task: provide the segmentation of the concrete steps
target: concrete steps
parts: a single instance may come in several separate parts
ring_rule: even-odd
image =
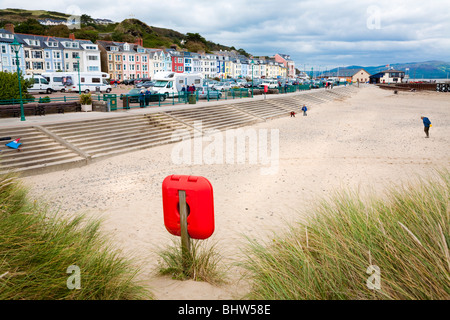
[[[38,129],[31,126],[30,127],[10,128],[4,128],[0,129],[0,137],[11,137],[12,139],[21,138],[19,142],[21,142],[20,151],[6,147],[5,144],[11,141],[1,141],[0,148],[0,173],[4,173],[8,171],[14,171],[25,175],[32,174],[38,168],[46,169],[46,171],[58,170],[67,163],[78,162],[82,162],[85,160],[80,155],[46,135]]]
[[[265,120],[270,119],[286,116],[289,112],[284,108],[276,103],[274,99],[264,100],[245,102],[232,105],[239,110],[250,114],[256,117],[261,118]]]
[[[91,157],[91,159],[95,159],[140,149],[146,148],[171,142],[171,136],[173,132],[178,129],[185,129],[189,130],[189,128],[162,113],[150,113],[152,114],[139,115],[82,121],[45,126],[45,128],[79,149]]]
[[[202,130],[209,129],[224,130],[252,124],[261,121],[261,120],[247,113],[242,112],[228,105],[218,105],[214,106],[210,106],[186,109],[167,111],[167,113],[173,117],[182,121],[194,127],[194,122],[201,120]]]

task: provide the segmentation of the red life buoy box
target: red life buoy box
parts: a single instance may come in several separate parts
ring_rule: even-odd
[[[170,175],[165,178],[162,185],[162,192],[164,216],[164,223],[167,230],[174,235],[180,236],[181,232],[180,221],[179,195],[178,190],[184,190],[186,195],[187,211],[187,229],[190,237],[196,239],[205,239],[211,236],[214,231],[214,216],[213,189],[211,184],[206,178],[198,176],[178,175]]]

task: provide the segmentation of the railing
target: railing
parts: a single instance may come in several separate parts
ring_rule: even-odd
[[[114,111],[118,109],[127,109],[145,107],[166,106],[170,105],[194,103],[202,100],[207,101],[216,101],[234,99],[252,98],[256,95],[264,94],[264,87],[250,87],[248,88],[234,88],[227,90],[220,91],[207,89],[201,92],[196,90],[195,95],[195,102],[189,100],[189,95],[186,91],[181,91],[177,93],[167,94],[158,94],[154,93],[142,96],[138,95],[121,94],[120,96],[111,94],[91,94],[92,101],[103,101],[110,102],[110,111]],[[323,83],[319,83],[315,85],[308,84],[304,85],[283,85],[273,88],[277,90],[269,90],[268,94],[282,94],[291,93],[325,87]],[[48,96],[44,97],[27,99],[22,99],[23,104],[34,103],[46,103],[69,102],[79,101],[79,95],[74,96],[66,95],[68,96],[56,97],[56,98]],[[10,99],[6,100],[0,100],[0,105],[16,105],[20,104],[20,99]],[[334,84],[334,86],[339,86],[344,84]]]

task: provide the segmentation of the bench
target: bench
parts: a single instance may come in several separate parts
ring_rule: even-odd
[[[76,113],[78,111],[82,112],[80,104],[76,101],[72,101],[70,102],[46,103],[32,103],[23,105],[24,113],[28,112],[32,112],[32,114],[37,115],[45,115],[49,109],[55,109],[57,113],[63,113],[69,109],[74,109]],[[13,115],[13,117],[18,117],[21,113],[20,105],[16,104],[14,105],[0,105],[0,114],[6,114]]]
[[[45,115],[48,109],[52,108],[56,108],[57,113],[64,113],[65,111],[66,110],[70,108],[74,108],[76,113],[78,111],[82,112],[81,111],[81,107],[77,101],[70,101],[72,102],[67,102],[47,103],[42,103],[38,104],[38,106],[41,110],[42,114]]]
[[[0,105],[0,114],[3,113],[8,113],[13,114],[13,117],[18,117],[21,113],[21,109],[20,105],[14,104],[16,105]],[[42,115],[43,113],[42,109],[36,103],[32,103],[30,104],[23,104],[23,109],[25,114],[26,111],[31,111],[36,115]]]

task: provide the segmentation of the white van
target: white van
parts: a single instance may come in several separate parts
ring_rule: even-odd
[[[258,85],[258,87],[260,87],[264,88],[264,86],[268,86],[269,89],[278,88],[278,81],[276,80],[264,79],[261,84]]]
[[[32,87],[27,89],[31,94],[33,92],[38,93],[44,93],[51,94],[53,91],[53,89],[45,78],[39,75],[26,75],[25,74],[24,79],[28,80],[31,79],[35,80]]]
[[[111,85],[105,80],[110,76],[106,73],[102,72],[67,72],[69,73],[64,73],[65,77],[65,90],[68,92],[77,92],[81,91],[86,93],[99,91],[109,93],[112,89]]]
[[[66,91],[65,86],[65,84],[66,74],[62,72],[49,72],[47,73],[42,73],[41,76],[42,76],[47,80],[53,91],[59,91],[64,92]]]
[[[186,89],[189,84],[190,87],[193,83],[195,87],[199,87],[203,86],[203,74],[174,73],[176,72],[159,72],[154,75],[153,80],[156,82],[152,88],[152,92],[166,95],[166,98],[170,96],[178,96],[178,92],[181,92],[183,85]]]

